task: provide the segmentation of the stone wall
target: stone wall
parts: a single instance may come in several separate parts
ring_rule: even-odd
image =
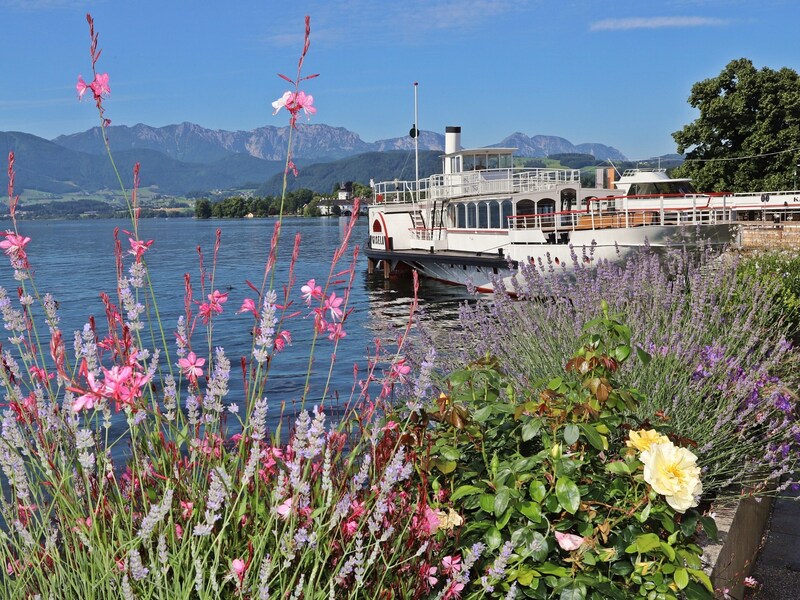
[[[749,223],[741,225],[741,246],[746,249],[800,249],[800,224],[754,224]]]

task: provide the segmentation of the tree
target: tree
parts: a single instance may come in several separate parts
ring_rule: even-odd
[[[209,200],[205,198],[201,198],[196,201],[195,206],[195,214],[196,218],[201,219],[207,219],[211,218],[212,214],[212,208],[211,204]]]
[[[785,67],[777,71],[765,67],[758,71],[750,60],[742,58],[730,62],[717,77],[698,82],[692,86],[689,104],[700,111],[699,118],[672,135],[677,144],[679,154],[688,151],[684,165],[677,170],[676,176],[691,177],[697,188],[703,191],[727,191],[742,192],[784,189],[793,186],[793,173],[800,160],[800,78],[794,70]]]

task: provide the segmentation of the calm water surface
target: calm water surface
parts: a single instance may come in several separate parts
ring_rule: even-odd
[[[239,403],[244,392],[238,359],[249,352],[252,339],[250,332],[254,323],[252,315],[235,315],[245,297],[255,297],[245,282],[249,280],[260,288],[273,229],[274,220],[239,220],[149,219],[140,221],[140,238],[156,240],[146,255],[173,360],[176,360],[173,333],[184,303],[184,274],[190,274],[196,300],[202,300],[197,247],[201,246],[207,271],[211,269],[216,229],[222,230],[213,289],[230,293],[223,313],[214,319],[214,346],[223,346],[232,364],[230,393],[226,402]],[[79,221],[30,221],[19,223],[20,233],[33,239],[27,248],[39,293],[51,292],[60,304],[61,327],[69,350],[72,344],[73,332],[82,328],[92,314],[96,319],[100,336],[105,330],[105,312],[98,293],[105,291],[116,301],[113,228],[126,229],[127,222],[107,220]],[[323,283],[328,275],[332,253],[341,242],[346,218],[285,218],[274,285],[280,290],[287,281],[291,246],[298,231],[302,238],[294,291],[294,309],[304,311],[287,323],[294,343],[274,361],[267,390],[274,428],[282,401],[290,407],[300,398],[307,368],[313,323],[300,299],[300,286],[312,278]],[[366,259],[359,255],[350,301],[352,312],[345,323],[348,335],[339,345],[330,391],[346,400],[354,384],[354,363],[365,373],[367,356],[373,351],[376,337],[388,343],[396,336],[386,325],[403,326],[408,319],[411,291],[410,281],[398,280],[384,281],[380,275],[367,276]],[[420,304],[444,324],[456,317],[458,303],[467,297],[463,290],[434,282],[422,281]],[[325,337],[314,352],[317,375],[309,396],[311,404],[320,402],[332,346]],[[206,356],[205,327],[199,321],[192,342],[197,355]],[[16,286],[7,260],[2,256],[0,284],[12,293]],[[355,229],[351,242],[362,245],[367,239],[367,226],[363,217]],[[129,247],[126,233],[119,231],[125,252]],[[352,253],[339,264],[342,271],[350,264]],[[122,418],[113,428],[123,431]]]

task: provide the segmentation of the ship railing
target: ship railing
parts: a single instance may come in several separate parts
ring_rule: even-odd
[[[419,241],[439,241],[446,238],[447,230],[443,228],[432,228],[434,229],[418,227],[420,228],[410,228],[409,231],[411,239]]]
[[[572,169],[537,169],[487,169],[447,174],[437,174],[418,182],[398,180],[377,183],[373,186],[375,203],[407,203],[419,200],[434,200],[441,201],[468,196],[495,195],[552,190],[564,185],[580,185],[580,170]]]
[[[538,229],[546,233],[558,233],[571,231],[616,228],[627,228],[647,226],[727,224],[733,222],[734,212],[729,208],[722,207],[674,206],[661,206],[629,208],[610,206],[604,206],[598,209],[565,211],[524,215],[509,216],[509,229]]]
[[[373,204],[379,204],[384,203],[388,204],[409,203],[426,200],[429,196],[428,186],[429,182],[428,178],[419,181],[411,180],[396,180],[377,183],[373,187]]]

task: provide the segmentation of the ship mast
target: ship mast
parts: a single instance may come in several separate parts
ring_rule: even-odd
[[[418,119],[418,99],[417,95],[418,87],[418,82],[414,82],[414,123],[413,127],[415,150],[415,179],[416,203],[419,204],[420,197],[419,196],[419,166],[418,143],[419,136]]]

